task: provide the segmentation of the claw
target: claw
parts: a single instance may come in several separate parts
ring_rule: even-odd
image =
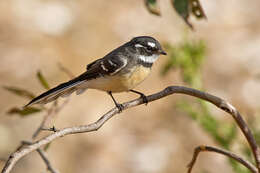
[[[143,94],[139,97],[142,98],[144,103],[146,104],[144,105],[148,105],[148,100],[146,95]]]
[[[119,113],[122,112],[123,108],[124,108],[122,104],[117,103],[114,97],[113,96],[111,91],[108,91],[108,93],[111,97],[113,100],[114,104],[115,104],[119,111]]]
[[[138,91],[133,90],[129,90],[132,92],[140,95],[140,98],[142,98],[144,103],[145,103],[146,106],[148,103],[148,101],[147,96],[142,93]]]
[[[122,104],[118,104],[117,102],[116,106],[119,110],[120,114],[122,112],[124,107],[123,106]]]

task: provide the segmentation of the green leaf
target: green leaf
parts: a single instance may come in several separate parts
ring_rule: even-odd
[[[160,10],[157,0],[145,0],[145,5],[148,11],[153,14],[159,16],[160,16]]]
[[[193,29],[193,26],[192,25],[188,20],[190,14],[189,9],[189,0],[172,0],[172,2],[173,6],[176,11],[184,20],[188,26],[192,29]]]
[[[221,128],[219,130],[219,135],[223,137],[224,140],[226,145],[229,146],[231,146],[232,142],[236,139],[237,133],[237,127],[235,126],[238,126],[234,123],[227,123],[223,122],[221,125]]]
[[[26,116],[42,111],[42,109],[31,107],[27,107],[23,109],[22,109],[15,107],[13,108],[12,108],[7,112],[10,116],[11,115],[17,114],[23,117]]]
[[[164,75],[172,69],[180,69],[183,81],[188,84],[194,88],[200,88],[201,86],[201,79],[200,72],[201,66],[204,61],[205,57],[205,46],[204,42],[200,41],[184,41],[184,42],[180,44],[177,46],[173,46],[167,45],[166,48],[168,55],[169,58],[164,67],[162,70],[162,74]]]
[[[8,91],[16,95],[30,99],[36,98],[34,97],[36,96],[32,93],[26,90],[15,87],[9,86],[4,86],[3,88]]]
[[[184,18],[188,18],[189,16],[189,0],[172,0],[173,7],[174,7],[176,11],[180,16]]]
[[[206,18],[206,16],[203,10],[201,5],[200,4],[199,0],[172,0],[172,2],[173,6],[176,11],[184,20],[188,26],[192,29],[193,29],[193,25],[188,21],[190,14],[192,14],[198,19]]]
[[[43,87],[48,90],[50,89],[49,85],[46,79],[39,70],[37,73],[37,77]]]

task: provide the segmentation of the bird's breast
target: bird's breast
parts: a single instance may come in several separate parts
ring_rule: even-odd
[[[117,74],[113,76],[107,76],[98,78],[87,82],[88,83],[87,86],[88,88],[97,89],[105,91],[120,92],[127,91],[134,88],[147,78],[148,75],[150,74],[151,68],[149,68],[142,66],[137,66],[136,68],[132,69],[129,73],[123,74]]]

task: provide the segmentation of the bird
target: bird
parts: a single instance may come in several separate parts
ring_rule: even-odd
[[[160,55],[168,55],[162,48],[161,44],[154,38],[150,36],[140,36],[132,38],[132,39],[109,53],[102,58],[98,59],[91,63],[87,65],[85,72],[78,76],[73,79],[59,85],[41,94],[33,99],[27,104],[23,107],[31,106],[35,104],[45,104],[53,101],[60,97],[66,97],[70,95],[75,91],[77,95],[81,94],[88,89],[95,89],[107,92],[111,97],[118,110],[122,112],[123,106],[116,101],[112,94],[112,93],[127,92],[129,91],[138,94],[143,100],[147,105],[148,101],[144,93],[142,93],[133,89],[142,82],[150,75],[151,69],[153,65]]]

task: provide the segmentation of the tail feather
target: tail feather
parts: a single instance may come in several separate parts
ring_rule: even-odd
[[[74,92],[78,90],[78,88],[77,87],[73,87],[69,89],[64,92],[63,91],[60,95],[60,97],[64,98],[68,97]]]
[[[76,95],[80,95],[81,94],[87,90],[87,88],[81,88],[77,90],[76,91]]]
[[[76,79],[73,80],[69,81],[61,84],[56,87],[53,88],[43,93],[37,97],[32,100],[26,105],[24,107],[30,106],[34,104],[45,104],[55,100],[60,97],[64,97],[68,96],[78,89],[77,86],[84,82]]]

